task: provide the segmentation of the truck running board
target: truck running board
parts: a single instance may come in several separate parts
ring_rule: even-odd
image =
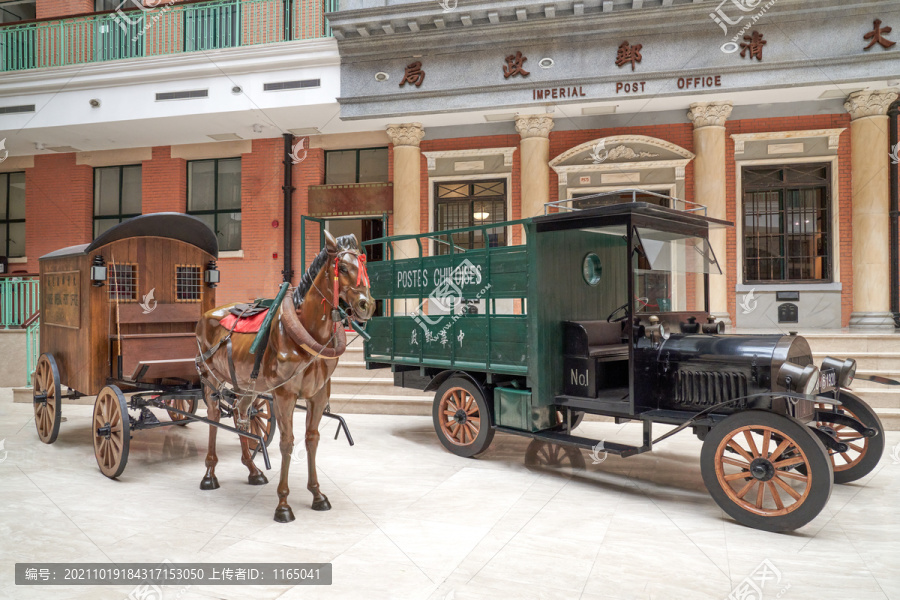
[[[552,431],[530,432],[499,426],[494,427],[499,432],[513,434],[551,443],[576,447],[589,450],[595,450],[623,457],[628,457],[650,451],[652,447],[648,442],[648,435],[644,436],[645,444],[641,447],[570,435],[563,432]]]

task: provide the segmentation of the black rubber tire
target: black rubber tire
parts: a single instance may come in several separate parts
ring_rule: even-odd
[[[811,430],[797,420],[767,411],[752,410],[733,414],[715,426],[707,435],[701,450],[701,473],[705,484],[714,501],[730,516],[743,525],[757,529],[773,532],[791,531],[806,525],[818,515],[827,503],[833,486],[832,462],[823,444]],[[799,503],[795,501],[789,511],[783,514],[760,514],[747,509],[729,496],[717,474],[720,445],[746,427],[764,427],[778,433],[780,439],[791,438],[805,457],[810,479]],[[793,476],[796,480],[797,474],[788,475],[790,468],[776,469],[786,477]],[[785,456],[786,448],[775,460]],[[767,456],[773,451],[770,444]],[[757,491],[764,486],[758,483]],[[752,477],[747,477],[749,487]],[[729,486],[731,493],[736,492]]]
[[[877,434],[871,438],[864,438],[864,455],[860,461],[851,467],[843,469],[833,461],[834,479],[835,484],[843,484],[855,481],[869,474],[877,465],[884,452],[885,442],[884,428],[878,416],[865,401],[849,392],[842,390],[840,394],[840,400],[844,408],[852,413],[866,426],[877,430]],[[831,404],[831,409],[840,408]],[[833,392],[826,394],[833,398]],[[848,428],[841,431],[853,431]],[[859,441],[851,443],[859,444]]]
[[[483,452],[489,447],[495,432],[492,426],[491,411],[479,387],[470,380],[463,377],[451,377],[438,388],[433,405],[433,424],[437,435],[443,446],[453,454],[463,457],[473,457]],[[471,441],[463,443],[449,437],[442,424],[442,418],[447,418],[447,430],[451,427],[452,416],[442,414],[442,400],[454,390],[463,390],[476,402],[477,417],[479,420],[477,433]],[[465,428],[465,424],[457,426]]]

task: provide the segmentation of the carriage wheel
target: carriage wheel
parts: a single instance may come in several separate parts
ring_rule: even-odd
[[[490,411],[480,389],[468,379],[452,377],[441,385],[436,394],[433,406],[433,419],[435,430],[441,442],[450,452],[463,457],[472,457],[486,450],[493,438],[495,432],[491,426]]]
[[[253,402],[249,409],[250,427],[250,433],[262,437],[265,442],[265,446],[268,448],[274,438],[276,427],[276,421],[272,405],[272,401],[258,395]],[[237,425],[237,410],[236,407],[233,416],[236,427]],[[254,450],[258,451],[261,449],[257,448]]]
[[[195,414],[197,409],[197,398],[171,398],[164,400],[164,403],[174,409],[193,414]],[[167,411],[171,421],[175,422],[180,425],[186,425],[192,420],[188,417],[171,411]]]
[[[841,442],[848,444],[849,450],[843,453],[831,453],[835,484],[842,484],[858,480],[871,472],[877,465],[883,453],[885,444],[884,429],[880,419],[867,403],[858,397],[845,391],[840,392],[841,407],[825,403],[817,403],[816,408],[822,410],[839,411],[859,421],[866,426],[877,430],[877,434],[871,438],[863,436],[847,426],[823,421],[817,421],[817,428],[832,434]]]
[[[583,454],[577,447],[550,443],[539,440],[533,440],[529,445],[525,454],[525,465],[528,469],[538,471],[547,471],[557,473],[570,477],[577,472],[584,472],[586,465]]]
[[[833,485],[832,465],[825,447],[812,431],[797,421],[771,412],[752,410],[731,415],[713,428],[704,441],[701,453],[701,470],[704,482],[714,500],[728,514],[743,525],[768,531],[789,531],[803,526],[816,517],[828,501]],[[806,469],[806,474],[796,472],[797,466]]]
[[[114,385],[108,385],[101,390],[96,399],[92,418],[93,443],[96,459],[101,472],[109,478],[116,478],[123,472],[128,459],[131,434],[130,429],[130,419],[126,400],[120,389]]]
[[[41,441],[47,444],[52,444],[56,439],[59,431],[61,414],[61,387],[58,367],[54,358],[51,354],[42,354],[39,359],[33,377],[33,389],[35,421],[37,432]]]

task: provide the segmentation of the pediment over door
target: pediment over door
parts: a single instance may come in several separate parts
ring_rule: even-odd
[[[579,145],[562,153],[550,161],[549,165],[558,174],[561,189],[560,198],[568,197],[580,187],[590,189],[622,187],[626,188],[641,187],[658,187],[673,186],[679,195],[683,194],[686,165],[694,158],[694,154],[675,144],[649,136],[623,135],[596,139]]]

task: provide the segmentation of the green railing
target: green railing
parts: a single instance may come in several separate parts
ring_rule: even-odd
[[[0,326],[7,330],[11,327],[20,328],[39,310],[39,283],[37,275],[23,275],[19,276],[5,276],[0,279]]]
[[[32,376],[35,370],[40,353],[40,344],[39,340],[40,328],[40,324],[39,313],[36,313],[26,324],[26,386],[32,386]]]
[[[299,40],[331,37],[332,33],[324,14],[338,9],[338,0],[217,0],[177,5],[160,2],[158,7],[0,26],[0,71],[15,71],[199,51]]]

